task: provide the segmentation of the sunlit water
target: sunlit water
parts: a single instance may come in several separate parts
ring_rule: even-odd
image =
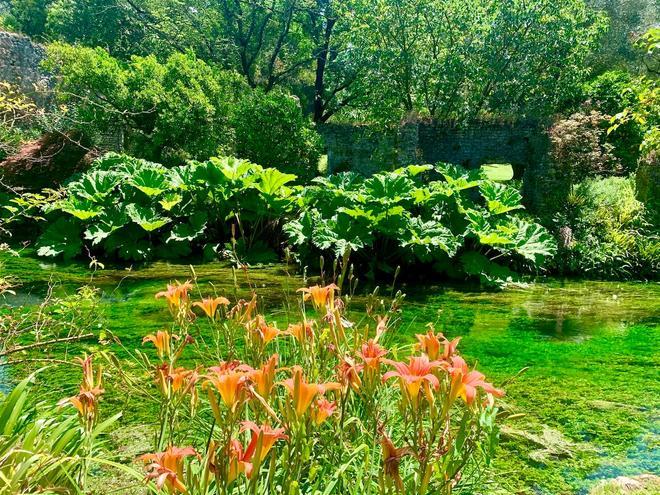
[[[397,332],[397,339],[408,343],[431,322],[450,337],[462,336],[461,350],[497,384],[506,383],[505,407],[527,415],[511,425],[502,438],[502,448],[495,466],[493,493],[579,493],[592,479],[660,470],[658,442],[660,437],[660,345],[660,284],[559,281],[553,280],[523,288],[492,292],[442,284],[421,286],[409,284],[398,287],[407,295]],[[143,335],[160,327],[168,316],[163,304],[152,296],[170,280],[192,278],[189,266],[157,263],[136,270],[110,269],[95,273],[91,283],[101,288],[109,330],[121,338],[125,346],[138,347]],[[64,293],[90,281],[90,271],[82,265],[46,265],[32,258],[6,260],[6,271],[23,280],[23,286],[11,304],[33,304],[41,300],[48,282],[58,284],[57,292]],[[289,276],[284,266],[250,270],[248,277],[274,318],[283,318],[287,293],[293,302],[294,290],[303,284],[301,276]],[[241,290],[235,295],[234,275],[227,265],[216,263],[194,267],[201,288],[231,297],[243,295],[247,286],[245,274],[235,274]],[[515,432],[527,431],[540,436],[544,429],[557,433],[568,446],[570,454],[553,451],[515,436]],[[364,299],[357,295],[352,304],[358,307]],[[0,382],[6,371],[0,365]],[[382,293],[388,295],[391,289],[383,287]]]

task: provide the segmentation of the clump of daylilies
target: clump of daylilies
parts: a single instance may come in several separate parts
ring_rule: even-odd
[[[338,285],[320,285],[300,289],[300,314],[283,325],[261,314],[256,294],[232,304],[223,296],[208,296],[192,301],[193,284],[175,282],[155,296],[166,298],[174,323],[143,338],[155,351],[150,355],[139,353],[151,374],[151,384],[144,397],[156,397],[160,417],[154,435],[154,452],[141,456],[148,484],[159,493],[218,494],[381,493],[450,494],[461,482],[476,482],[470,477],[487,463],[497,436],[495,398],[504,395],[477,371],[470,368],[457,351],[459,339],[449,340],[431,327],[418,335],[416,346],[394,346],[392,336],[400,298],[376,311],[372,307],[359,323],[350,322],[347,315],[348,298],[343,298]],[[97,397],[100,383],[87,376],[85,390],[91,399]]]

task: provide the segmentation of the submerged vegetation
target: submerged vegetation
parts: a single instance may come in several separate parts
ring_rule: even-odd
[[[580,495],[610,492],[606,478],[632,474],[655,489],[658,399],[658,284],[647,283],[660,276],[660,31],[655,0],[21,0],[0,0],[0,315],[0,494],[381,495],[405,494]],[[552,280],[548,276],[618,280],[610,283]]]

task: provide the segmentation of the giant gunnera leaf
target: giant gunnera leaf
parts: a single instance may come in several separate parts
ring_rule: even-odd
[[[490,213],[494,215],[502,214],[513,210],[522,209],[523,207],[521,203],[522,197],[518,190],[512,187],[500,184],[490,181],[483,181],[479,186],[480,192],[486,201],[486,205]]]
[[[121,175],[113,171],[99,170],[93,170],[86,174],[79,180],[68,185],[68,191],[69,195],[96,203],[101,202],[107,198],[112,193],[114,189],[121,180]]]
[[[46,257],[56,257],[61,256],[66,259],[72,258],[79,254],[82,248],[81,233],[81,228],[79,224],[75,219],[71,218],[62,217],[50,225],[38,240],[36,246],[38,255]]]
[[[168,187],[165,169],[161,169],[160,167],[143,167],[135,172],[131,177],[129,181],[130,184],[138,189],[148,196],[157,196],[164,192]]]
[[[126,205],[126,213],[131,220],[143,229],[148,232],[154,231],[169,223],[171,219],[160,216],[152,207],[145,207],[133,204]]]
[[[87,199],[79,199],[71,196],[61,203],[61,210],[83,221],[91,219],[98,216],[103,212],[103,207]]]
[[[528,222],[514,216],[511,223],[517,227],[517,232],[514,237],[514,245],[513,250],[517,253],[538,266],[542,265],[545,260],[555,255],[557,251],[557,245],[555,240],[548,230],[536,223]]]

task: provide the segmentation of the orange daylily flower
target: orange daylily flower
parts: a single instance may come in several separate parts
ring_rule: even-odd
[[[417,349],[426,354],[430,360],[440,360],[449,361],[453,355],[455,355],[457,347],[461,339],[460,337],[454,339],[450,341],[446,338],[442,332],[434,333],[432,328],[427,331],[427,334],[417,334],[416,337],[418,341]]]
[[[450,361],[452,357],[456,354],[457,347],[462,337],[458,337],[450,341],[445,339],[442,357],[442,359],[446,361]]]
[[[247,431],[251,431],[251,440],[246,450],[245,455],[248,459],[252,459],[252,456],[256,453],[258,458],[253,462],[258,465],[266,457],[278,439],[289,440],[284,428],[273,428],[269,425],[265,423],[260,426],[251,421],[243,421],[241,424],[241,432]],[[261,437],[261,448],[259,452],[256,452],[258,443]]]
[[[88,390],[83,390],[81,387],[79,394],[59,401],[58,406],[63,406],[67,404],[70,404],[74,406],[83,420],[88,421],[93,421],[96,416],[98,409],[98,401],[104,390],[100,388],[96,388]]]
[[[59,407],[69,404],[73,405],[77,410],[80,416],[84,421],[93,422],[96,418],[100,396],[105,392],[102,386],[102,369],[100,366],[95,377],[93,366],[92,355],[84,358],[75,358],[81,365],[83,374],[81,386],[78,394],[74,396],[58,401]]]
[[[162,297],[166,298],[171,309],[177,309],[188,300],[188,291],[193,290],[193,285],[188,281],[181,283],[175,280],[175,284],[167,284],[167,290],[159,292],[154,296],[158,299]]]
[[[497,397],[502,397],[505,393],[504,391],[496,388],[490,383],[485,381],[485,375],[475,370],[470,371],[466,362],[459,356],[454,356],[449,371],[452,378],[451,389],[451,398],[461,397],[469,406],[473,403],[476,397],[476,388],[478,387],[484,390],[488,394]]]
[[[296,324],[289,324],[289,325],[285,333],[294,337],[294,338],[300,345],[304,345],[305,341],[312,340],[313,336],[312,323],[314,323],[310,321]]]
[[[218,307],[222,305],[223,306],[227,306],[231,303],[227,298],[220,296],[221,297],[209,298],[204,298],[200,301],[192,303],[192,306],[201,308],[208,317],[212,319],[214,318]]]
[[[237,479],[240,474],[243,473],[249,478],[252,473],[253,467],[251,462],[252,452],[244,451],[243,447],[239,441],[235,439],[230,441],[229,450],[229,463],[227,477],[227,485],[230,485],[233,481]]]
[[[383,360],[387,363],[395,367],[395,371],[390,371],[384,374],[382,380],[385,381],[393,377],[399,378],[400,387],[405,394],[413,401],[418,397],[421,385],[425,383],[436,389],[440,386],[438,378],[432,373],[434,369],[442,366],[442,363],[438,361],[429,361],[428,357],[424,355],[420,356],[410,357],[408,364],[403,363],[390,360]]]
[[[380,367],[380,363],[382,359],[388,352],[388,350],[376,343],[373,338],[369,340],[361,346],[360,352],[358,352],[358,356],[361,357],[365,364],[365,368],[372,371],[378,371]]]
[[[257,305],[257,297],[256,292],[249,301],[242,299],[237,302],[235,306],[231,309],[229,313],[229,317],[235,320],[240,323],[245,324],[253,320],[253,313],[255,312]]]
[[[341,383],[346,391],[349,385],[355,392],[359,392],[362,386],[362,381],[359,375],[363,370],[364,366],[356,363],[353,359],[348,356],[344,356],[337,369]]]
[[[257,392],[261,397],[267,400],[271,393],[274,383],[276,368],[279,358],[278,354],[273,354],[263,366],[250,372],[250,378],[254,384]]]
[[[293,367],[293,377],[281,382],[287,389],[293,400],[293,404],[296,415],[299,417],[303,416],[309,408],[314,398],[318,395],[324,395],[327,391],[340,389],[341,385],[336,382],[329,382],[320,384],[308,383],[303,376],[302,369],[298,366]]]
[[[311,287],[298,289],[297,292],[302,292],[305,301],[312,299],[311,300],[315,309],[325,309],[329,307],[332,308],[334,305],[334,297],[335,291],[339,291],[339,287],[334,284],[331,284],[326,286],[322,286],[316,285]]]
[[[322,397],[316,401],[311,413],[312,418],[317,425],[321,424],[329,418],[333,414],[336,409],[336,402],[331,402]]]
[[[170,446],[163,452],[142,455],[138,459],[144,461],[146,465],[145,468],[147,472],[146,477],[147,480],[156,480],[156,485],[159,490],[165,486],[169,494],[186,493],[187,489],[182,482],[183,476],[183,459],[188,456],[197,454],[195,450],[191,448],[181,448]]]
[[[143,344],[147,342],[152,342],[156,348],[159,358],[162,359],[166,356],[168,357],[171,356],[171,341],[173,337],[169,332],[162,330],[156,332],[156,334],[150,334],[144,337],[142,341]]]
[[[267,324],[264,317],[258,314],[254,322],[255,326],[254,331],[259,339],[262,346],[265,346],[281,334],[285,333],[275,327]]]
[[[416,348],[427,355],[430,360],[438,360],[440,356],[440,350],[443,343],[446,339],[442,333],[435,334],[431,328],[426,334],[415,334],[418,341]]]
[[[254,370],[246,365],[242,365],[237,362],[223,362],[218,366],[209,368],[203,388],[208,390],[210,402],[216,414],[219,418],[220,416],[213,390],[216,390],[220,395],[225,405],[234,411],[238,405],[244,401],[249,380],[250,374]]]
[[[383,456],[383,467],[385,476],[393,481],[398,491],[403,493],[404,487],[400,474],[399,469],[400,462],[403,457],[412,453],[408,447],[398,448],[395,447],[391,439],[384,433],[381,438],[381,444]]]
[[[167,396],[170,392],[174,394],[180,393],[184,394],[193,389],[199,378],[198,370],[191,370],[181,367],[173,368],[169,365],[165,363],[157,368],[157,377],[156,379],[157,385],[162,394]]]

